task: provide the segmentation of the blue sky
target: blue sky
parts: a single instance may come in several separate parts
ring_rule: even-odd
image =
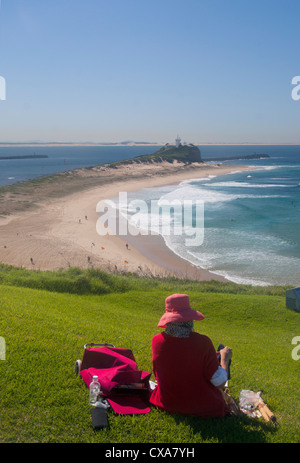
[[[0,101],[0,142],[15,141],[105,142],[131,140],[164,143],[173,141],[178,133],[184,141],[196,143],[300,143],[300,102],[291,98],[292,78],[300,74],[300,3],[296,0],[289,2],[278,0],[158,0],[2,0],[0,14],[0,75],[6,80],[6,101]]]

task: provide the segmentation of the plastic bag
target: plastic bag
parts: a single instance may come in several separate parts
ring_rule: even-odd
[[[258,417],[262,416],[258,409],[257,408],[258,404],[262,401],[261,396],[261,392],[257,393],[251,390],[242,390],[240,394],[239,403],[239,407],[242,412],[252,417]]]

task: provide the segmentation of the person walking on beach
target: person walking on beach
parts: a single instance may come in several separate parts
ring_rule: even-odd
[[[225,402],[222,390],[227,380],[227,369],[233,352],[228,346],[220,351],[221,365],[218,360],[216,351],[209,337],[193,331],[193,320],[203,320],[204,316],[201,312],[194,310],[190,307],[189,296],[185,294],[173,294],[165,299],[165,312],[157,325],[166,330],[152,338],[152,355],[153,371],[157,384],[150,394],[149,400],[151,404],[171,413],[190,414],[205,417],[222,417],[231,412]]]

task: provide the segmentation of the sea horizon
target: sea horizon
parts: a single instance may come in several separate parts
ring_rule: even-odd
[[[59,142],[55,141],[35,142],[12,142],[6,141],[4,142],[0,142],[0,147],[10,147],[19,146],[23,147],[46,146],[88,146],[144,146],[155,146],[160,147],[168,144],[172,145],[172,142],[158,142],[136,141],[127,141],[105,142],[90,142],[92,141],[84,142],[79,141],[71,142]],[[197,146],[300,146],[300,143],[288,142],[277,143],[265,142],[196,142],[185,142],[182,144],[191,144]]]

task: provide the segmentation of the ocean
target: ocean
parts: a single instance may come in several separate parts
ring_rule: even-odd
[[[43,176],[80,168],[89,167],[101,164],[124,160],[142,154],[148,154],[155,151],[158,147],[144,146],[18,146],[0,147],[0,158],[5,157],[35,155],[45,155],[49,158],[23,159],[0,160],[0,186],[2,186]]]
[[[166,200],[201,200],[204,205],[203,242],[195,246],[186,246],[186,234],[162,234],[167,246],[179,256],[195,265],[221,275],[234,282],[255,285],[289,285],[300,286],[300,146],[203,145],[199,146],[203,159],[208,160],[215,157],[242,156],[256,153],[269,155],[269,158],[255,160],[223,161],[228,164],[253,166],[253,169],[244,171],[237,169],[232,173],[216,177],[196,178],[173,185],[154,188],[145,188],[137,192],[128,193],[128,202],[134,199],[141,199],[150,205],[151,201]],[[0,156],[11,156],[28,154],[48,154],[48,159],[0,160],[0,185],[5,185],[49,174],[131,158],[141,154],[149,154],[157,150],[159,146],[140,146],[56,147],[0,147]],[[139,213],[139,226],[143,229],[143,217]],[[144,217],[145,223],[149,224],[149,217]],[[169,219],[176,223],[175,215]]]
[[[177,199],[184,204],[184,200],[202,200],[204,205],[203,242],[197,246],[187,245],[187,233],[176,234],[176,212],[172,217],[167,209],[167,213],[174,224],[172,233],[163,233],[158,219],[152,221],[164,239],[166,244],[174,253],[195,265],[225,277],[233,282],[258,286],[273,285],[287,285],[300,286],[300,147],[291,146],[253,147],[215,147],[200,147],[203,158],[218,157],[226,151],[228,155],[236,153],[249,154],[258,153],[269,154],[270,158],[257,160],[227,161],[226,164],[253,166],[253,170],[239,171],[238,168],[232,173],[220,176],[212,176],[184,181],[177,185],[141,190],[139,194],[133,193],[128,194],[128,204],[133,199],[142,199],[147,202],[165,200],[170,204]],[[146,229],[150,222],[149,218],[139,215],[139,226]],[[179,222],[183,219],[179,212]],[[149,204],[149,211],[154,211]]]

